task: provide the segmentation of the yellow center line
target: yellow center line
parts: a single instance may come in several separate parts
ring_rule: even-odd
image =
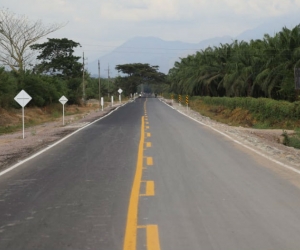
[[[136,171],[132,188],[131,193],[128,210],[126,229],[125,233],[123,250],[136,250],[137,234],[138,211],[139,194],[142,176],[143,162],[144,140],[144,115],[141,120],[141,134],[138,151],[138,155],[136,167]]]
[[[147,225],[146,229],[147,245],[147,250],[159,250],[161,249],[160,246],[159,238],[158,227],[157,225]]]
[[[145,181],[146,185],[146,187],[145,194],[141,194],[140,196],[154,196],[155,194],[154,181]]]
[[[146,162],[148,166],[152,166],[153,164],[153,158],[151,157],[146,157]]]

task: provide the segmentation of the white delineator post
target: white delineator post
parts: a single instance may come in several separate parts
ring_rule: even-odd
[[[64,96],[62,96],[59,100],[60,102],[63,106],[63,127],[64,125],[64,107],[65,103],[69,100]]]
[[[24,108],[31,99],[32,99],[30,95],[29,95],[23,90],[19,92],[17,96],[16,95],[14,99],[22,108],[22,117],[23,133],[23,140],[24,138],[24,133],[25,135],[24,126]]]
[[[103,97],[101,97],[101,102],[102,110],[103,112],[104,101]]]
[[[113,108],[114,99],[112,95],[111,98],[111,105]]]

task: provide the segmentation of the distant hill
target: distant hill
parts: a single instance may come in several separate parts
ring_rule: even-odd
[[[285,26],[289,28],[292,28],[298,24],[298,15],[289,18],[283,17],[275,18],[253,29],[245,31],[235,38],[229,36],[219,37],[204,40],[197,43],[187,43],[179,41],[166,41],[156,37],[134,37],[104,56],[100,57],[101,67],[101,77],[107,77],[107,71],[103,71],[110,66],[111,77],[118,75],[118,73],[115,69],[115,66],[119,64],[134,63],[148,63],[151,65],[158,65],[160,71],[166,74],[168,73],[169,69],[173,67],[175,62],[188,55],[189,54],[193,54],[197,51],[204,49],[210,46],[217,46],[221,43],[230,43],[235,40],[240,40],[249,41],[252,39],[262,39],[265,34],[273,35],[281,30]],[[92,61],[89,65],[88,70],[93,76],[98,76],[98,61]]]
[[[136,37],[129,40],[109,53],[99,58],[101,65],[101,75],[105,76],[104,69],[108,69],[108,64],[111,70],[111,76],[117,75],[115,68],[116,65],[130,63],[148,63],[151,65],[159,65],[159,71],[167,74],[169,70],[180,57],[184,57],[189,54],[193,54],[197,51],[205,48],[209,46],[215,46],[220,44],[220,42],[229,42],[233,40],[229,37],[221,37],[205,40],[199,43],[188,43],[177,41],[166,41],[156,37]],[[98,60],[89,63],[88,69],[94,76],[98,75]]]

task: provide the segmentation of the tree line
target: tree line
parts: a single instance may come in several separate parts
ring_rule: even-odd
[[[0,107],[4,108],[19,107],[14,98],[19,91],[23,89],[33,98],[28,105],[42,107],[53,103],[57,103],[59,98],[63,95],[67,96],[70,104],[82,104],[83,90],[83,83],[85,88],[85,96],[89,99],[99,98],[99,87],[98,79],[92,78],[88,72],[83,68],[83,64],[79,62],[80,57],[74,55],[74,49],[81,47],[80,43],[64,38],[60,39],[52,38],[48,38],[46,42],[38,44],[38,40],[65,26],[65,24],[45,24],[40,20],[35,21],[29,20],[26,16],[18,15],[6,9],[0,9]],[[110,92],[116,92],[116,88],[114,79],[101,79],[101,96],[106,95]],[[83,69],[85,77],[83,81]]]
[[[296,101],[298,97],[295,91],[294,74],[294,69],[300,67],[300,25],[296,25],[293,29],[284,28],[273,36],[268,35],[264,35],[263,39],[253,40],[249,42],[235,40],[230,44],[221,44],[215,47],[209,47],[194,54],[181,59],[180,61],[175,62],[174,66],[169,72],[168,77],[171,84],[171,90],[178,94],[182,94],[217,97],[265,97],[279,100]]]

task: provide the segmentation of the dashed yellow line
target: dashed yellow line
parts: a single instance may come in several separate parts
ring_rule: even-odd
[[[154,196],[155,194],[154,181],[145,181],[146,185],[145,192],[145,194],[141,194],[140,196]]]
[[[153,158],[151,157],[146,157],[146,163],[148,166],[152,166],[153,164]]]
[[[156,225],[147,225],[146,229],[147,245],[147,250],[158,250],[162,249],[160,247],[159,239],[158,226]]]
[[[149,132],[147,132],[146,135],[146,137],[149,137],[147,138],[151,137],[151,133]]]
[[[148,148],[152,147],[152,143],[150,142],[146,142],[146,147]]]

